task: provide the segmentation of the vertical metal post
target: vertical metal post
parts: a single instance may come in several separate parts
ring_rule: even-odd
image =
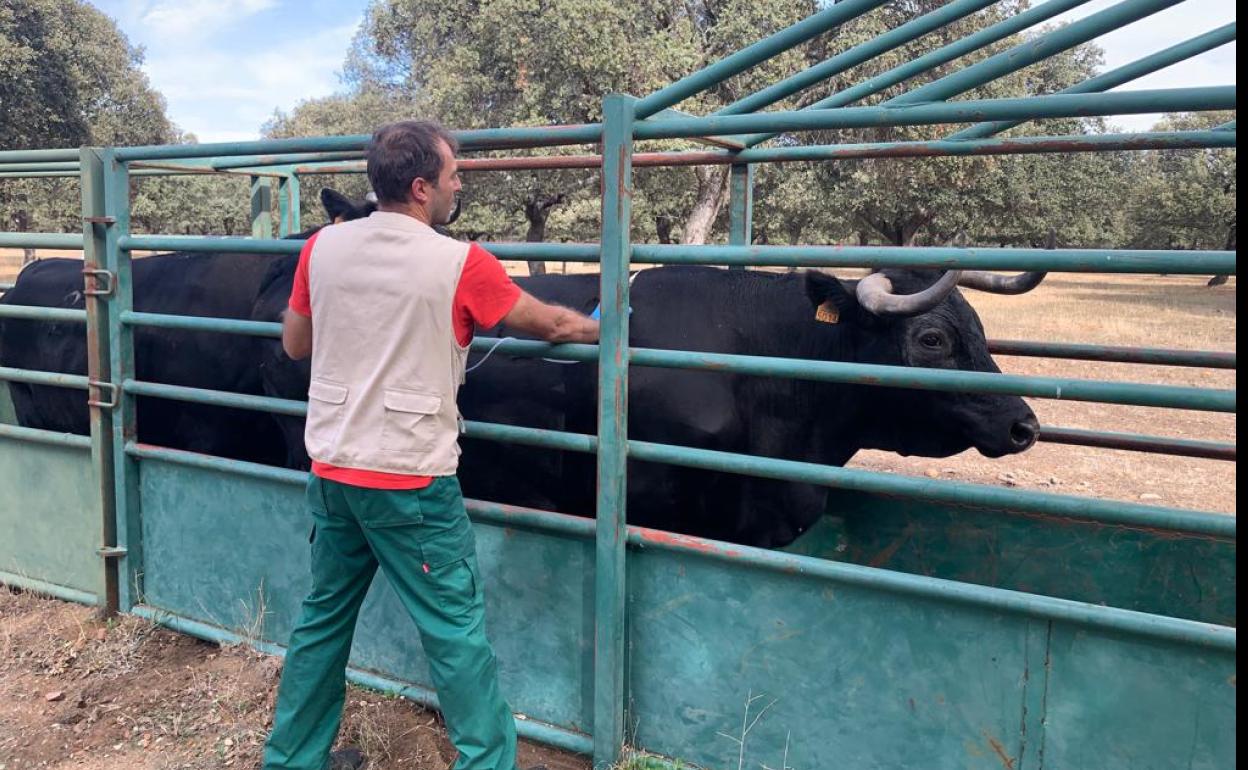
[[[137,460],[126,455],[125,445],[136,438],[136,419],[135,398],[122,391],[123,382],[134,377],[133,329],[121,323],[121,315],[133,308],[131,253],[119,247],[120,239],[129,235],[130,213],[130,176],[126,166],[115,159],[115,149],[109,148],[101,151],[104,179],[105,214],[110,220],[105,241],[106,268],[115,276],[113,291],[109,296],[108,338],[111,382],[115,404],[111,427],[114,480],[113,484],[117,543],[121,547],[119,577],[119,609],[128,611],[141,600],[142,552]]]
[[[300,187],[298,175],[292,170],[282,177],[279,182],[279,237],[286,237],[301,230],[300,215]]]
[[[636,98],[614,93],[604,99],[604,131],[602,144],[601,325],[599,360],[597,485],[596,516],[594,707],[594,770],[605,770],[619,762],[624,739],[625,680],[624,675],[626,622],[625,613],[626,583],[626,484],[627,440],[629,263],[631,255],[631,225],[633,122]]]
[[[112,412],[101,398],[97,388],[89,388],[88,393],[92,465],[98,487],[101,521],[101,550],[104,578],[103,610],[106,615],[115,614],[119,608],[118,574],[117,561],[113,554],[117,545],[114,484],[114,463],[112,427]],[[80,184],[81,188],[84,246],[84,269],[92,271],[107,270],[107,233],[110,226],[106,216],[104,163],[101,148],[83,147],[80,151]],[[85,292],[88,377],[91,382],[110,382],[109,337],[110,304],[108,295]],[[83,272],[86,286],[92,286],[100,272]]]
[[[731,169],[729,209],[730,224],[729,243],[733,245],[750,245],[753,236],[752,229],[754,165],[748,164],[732,164]],[[739,266],[729,269],[744,269]]]
[[[250,204],[251,210],[252,238],[273,238],[272,215],[272,181],[271,177],[250,176]]]

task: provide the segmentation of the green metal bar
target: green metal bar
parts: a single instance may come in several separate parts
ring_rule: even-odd
[[[24,427],[0,423],[0,438],[61,446],[90,451],[92,447],[91,437],[74,434],[48,430]]]
[[[236,142],[210,143],[195,145],[153,145],[118,148],[118,158],[123,161],[207,158],[247,155],[362,151],[371,139],[370,134],[328,137],[314,137]],[[602,127],[598,123],[497,129],[463,130],[453,132],[464,151],[587,144],[597,143],[601,138]]]
[[[730,169],[729,244],[743,246],[751,244],[753,237],[753,213],[754,167],[749,164],[734,164]]]
[[[0,318],[81,323],[87,323],[87,311],[78,309],[53,308],[38,306],[14,305],[0,305]]]
[[[831,95],[805,108],[810,110],[842,107],[891,87],[963,56],[1055,17],[1089,1],[1085,0],[1049,0],[1030,9],[905,63],[843,91]],[[775,136],[780,132],[765,132],[744,138],[747,146],[752,147]]]
[[[911,42],[927,34],[995,3],[998,0],[954,0],[947,4],[863,43],[844,51],[804,71],[736,101],[714,113],[719,115],[752,113],[762,109],[898,47]]]
[[[0,163],[0,171],[5,172],[28,172],[51,171],[68,171],[72,172],[76,175],[79,171],[79,162],[44,162],[42,163]]]
[[[54,372],[28,370],[9,367],[0,367],[0,381],[6,381],[86,390],[88,386],[88,376]]]
[[[11,163],[78,162],[80,158],[78,148],[66,148],[64,149],[20,150],[0,151],[0,164]]]
[[[1058,94],[1042,96],[926,103],[910,103],[884,106],[775,112],[747,115],[715,116],[637,123],[634,136],[637,140],[682,138],[714,134],[743,134],[756,131],[803,131],[880,126],[923,125],[947,123],[972,123],[987,120],[1030,119],[1235,109],[1236,101],[1234,85],[1182,89],[1158,89],[1096,94]]]
[[[1217,131],[1225,131],[1234,132],[1236,129],[1236,120],[1232,120],[1228,122],[1217,126],[1212,130]]]
[[[122,314],[121,321],[125,325],[197,331],[207,331],[273,338],[281,338],[281,324],[273,322],[262,322],[246,320],[204,317],[169,315],[130,311]]]
[[[362,151],[298,153],[256,155],[237,157],[215,158],[210,159],[209,164],[212,168],[219,170],[272,166],[281,166],[293,164],[349,160],[358,159],[364,157]]]
[[[30,248],[63,249],[71,250],[83,248],[83,237],[79,234],[43,233],[13,233],[0,233],[0,248]]]
[[[88,403],[92,471],[98,492],[101,545],[108,550],[117,547],[117,497],[115,485],[117,466],[113,437],[113,412],[89,394]],[[83,147],[80,158],[81,173],[80,182],[83,227],[84,269],[109,270],[108,249],[108,213],[106,189],[105,154],[100,148]],[[88,294],[85,301],[85,310],[80,312],[85,325],[88,376],[92,381],[112,383],[109,330],[111,326],[113,309],[105,295]],[[106,557],[103,561],[104,585],[103,603],[106,614],[118,613],[121,605],[121,571],[116,559]]]
[[[1093,431],[1046,426],[1042,426],[1039,438],[1043,442],[1178,456],[1220,460],[1234,462],[1237,458],[1237,446],[1233,443],[1188,440],[1126,433]]]
[[[273,235],[272,206],[273,191],[271,178],[252,175],[250,179],[251,230],[253,238],[264,239],[271,239]]]
[[[956,72],[889,100],[884,104],[897,105],[941,101],[976,88],[1146,17],[1178,4],[1184,0],[1125,0],[1113,6],[1053,30]]]
[[[290,174],[282,178],[279,182],[280,222],[279,234],[283,238],[301,231],[301,224],[300,201],[301,193],[299,176],[292,171]]]
[[[100,152],[103,169],[104,211],[110,221],[105,223],[104,240],[105,266],[115,275],[115,290],[108,296],[107,328],[99,331],[101,338],[107,331],[108,369],[110,381],[118,390],[111,422],[111,449],[114,469],[113,484],[117,544],[126,551],[118,566],[119,609],[126,611],[141,601],[143,566],[141,502],[138,486],[138,467],[136,461],[125,454],[125,445],[137,435],[135,398],[119,387],[136,371],[132,330],[120,322],[121,315],[133,309],[132,257],[130,252],[120,247],[121,240],[130,234],[130,171],[117,156],[118,150],[107,148]]]
[[[630,530],[630,544],[638,548],[676,552],[727,563],[736,568],[747,567],[906,595],[928,598],[941,603],[952,603],[1046,619],[1056,622],[1152,639],[1160,639],[1226,651],[1236,650],[1236,629],[1227,627],[991,587],[965,583],[780,552],[735,545],[641,528]]]
[[[4,292],[9,290],[15,287],[15,283],[9,282],[0,282],[0,292]]]
[[[1188,275],[1236,274],[1236,252],[1069,249],[964,249],[952,247],[836,246],[752,246],[647,244],[633,246],[633,261],[637,263],[835,267],[910,267],[940,269],[978,269],[1012,271],[1041,270],[1061,272],[1130,273]]]
[[[767,37],[667,86],[637,102],[635,116],[636,120],[642,120],[722,82],[727,79],[882,5],[887,0],[843,0],[787,28]]]
[[[1234,41],[1236,37],[1236,24],[1232,22],[1209,32],[1086,80],[1062,90],[1057,93],[1094,93],[1106,91]],[[953,141],[988,137],[1018,125],[1024,121],[999,121],[978,124],[945,137],[946,140]]]
[[[1234,643],[1235,629],[1031,594],[762,549],[638,527],[628,527],[628,545],[637,550],[656,549],[716,560],[730,560],[735,567],[772,571],[899,594],[1002,611],[1086,626],[1095,629],[1120,631],[1143,636],[1193,642],[1200,645],[1221,648]],[[307,473],[143,445],[133,445],[127,449],[135,456],[304,486]],[[594,535],[594,522],[554,513],[519,509],[522,526],[555,534],[588,539]],[[467,507],[483,521],[507,527],[514,523],[509,507],[468,500]],[[160,612],[139,606],[134,612],[152,618]]]
[[[5,571],[0,571],[0,584],[16,587],[26,591],[89,606],[97,606],[101,600],[94,594]]]
[[[122,391],[129,396],[144,396],[226,407],[262,411],[293,416],[305,416],[307,411],[306,402],[268,397],[140,381],[129,379],[122,384]]]
[[[615,767],[623,754],[626,694],[625,686],[626,590],[625,558],[626,530],[625,514],[627,479],[628,367],[627,363],[632,181],[633,117],[639,110],[636,98],[613,93],[604,100],[602,199],[601,327],[597,408],[597,423],[600,440],[597,465],[595,586],[594,729],[594,770]]]
[[[1046,343],[1015,340],[989,339],[988,344],[989,351],[995,355],[1059,358],[1079,360],[1223,369],[1236,369],[1236,352],[1208,351],[1126,347],[1062,343]]]
[[[302,248],[303,242],[290,240],[223,237],[176,236],[127,236],[121,240],[121,249],[131,251],[171,251],[270,254],[297,254]]]

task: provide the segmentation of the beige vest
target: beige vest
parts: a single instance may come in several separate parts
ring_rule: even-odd
[[[458,462],[459,415],[456,402],[458,388],[463,382],[467,351],[456,339],[452,322],[453,299],[468,252],[468,244],[439,235],[428,226],[403,214],[376,211],[369,217],[324,228],[317,235],[310,260],[309,278],[313,324],[313,345],[305,443],[311,459],[341,467],[426,476],[454,475]]]

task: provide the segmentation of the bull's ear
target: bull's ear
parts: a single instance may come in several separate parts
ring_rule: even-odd
[[[823,272],[811,270],[805,273],[805,291],[817,314],[826,319],[836,317],[837,321],[843,319],[847,321],[854,319],[859,315],[859,307],[856,296],[852,288],[847,286],[838,278]]]
[[[333,189],[327,187],[321,189],[320,198],[328,219],[331,223],[349,215],[355,207],[350,199]]]

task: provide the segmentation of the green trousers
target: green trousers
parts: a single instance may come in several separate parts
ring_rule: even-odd
[[[512,713],[500,693],[495,656],[484,632],[484,607],[473,533],[456,477],[439,477],[426,489],[398,491],[365,489],[312,477],[307,488],[307,502],[314,520],[311,554],[312,590],[303,603],[300,620],[292,633],[279,686],[273,729],[265,748],[263,770],[323,770],[340,724],[345,694],[345,673],[359,610],[379,564],[417,627],[450,738],[460,754],[454,770],[515,770],[516,736]]]

